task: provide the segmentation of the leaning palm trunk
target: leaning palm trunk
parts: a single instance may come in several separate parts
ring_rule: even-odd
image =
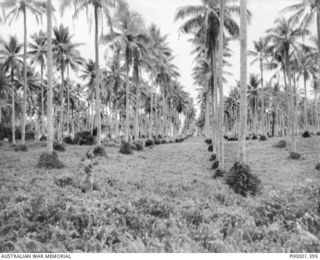
[[[240,77],[240,85],[241,89],[240,96],[240,114],[239,137],[238,154],[238,158],[240,162],[245,162],[246,160],[245,154],[246,148],[245,144],[246,140],[247,115],[247,57],[247,22],[246,18],[247,6],[247,0],[240,0],[240,58],[240,66],[241,70]]]
[[[224,109],[223,78],[223,66],[224,36],[224,31],[223,33],[224,25],[224,8],[225,10],[224,0],[220,0],[220,23],[219,44],[219,98],[220,96],[219,104],[220,102],[219,111],[219,152],[220,160],[219,158],[221,170],[222,169],[224,169],[224,137],[223,139],[224,131]]]
[[[27,92],[26,94],[27,88],[27,60],[26,62],[27,54],[27,19],[25,6],[23,10],[24,24],[24,45],[23,64],[23,100],[22,119],[22,127],[21,136],[22,144],[25,144],[25,137],[26,119],[26,115],[27,97],[26,99]]]
[[[47,0],[47,43],[48,41],[47,48],[47,75],[48,81],[47,114],[47,137],[48,135],[47,142],[47,153],[52,153],[53,151],[53,135],[54,131],[53,124],[53,119],[52,115],[53,111],[53,88],[52,90],[53,83],[53,79],[52,75],[53,71],[53,64],[52,43],[52,10],[51,0]]]
[[[99,45],[98,32],[99,28],[97,27],[99,26],[98,21],[99,17],[98,14],[98,8],[95,4],[94,10],[95,24],[95,56],[96,84],[96,101],[97,121],[97,145],[101,145],[101,123],[100,104],[100,77],[99,58]]]

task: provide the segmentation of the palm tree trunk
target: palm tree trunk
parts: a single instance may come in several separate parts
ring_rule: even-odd
[[[26,94],[27,82],[27,63],[26,59],[27,53],[27,19],[25,6],[23,10],[24,24],[24,45],[23,64],[23,100],[22,119],[22,127],[21,136],[22,144],[25,144],[25,135],[26,117],[26,109],[27,103]]]
[[[155,128],[156,128],[155,130],[157,137],[159,134],[158,113],[157,95],[157,86],[155,86],[155,95],[154,99],[155,98],[154,102],[155,104]]]
[[[210,107],[208,106],[210,105],[209,102],[209,95],[210,93],[209,88],[206,93],[206,97],[205,118],[205,137],[208,138],[209,138],[210,132],[210,126],[209,111]]]
[[[54,132],[53,123],[53,119],[52,115],[53,109],[53,75],[52,77],[53,71],[53,64],[52,43],[52,7],[51,0],[47,0],[47,55],[47,76],[48,80],[47,101],[47,137],[48,135],[47,142],[47,153],[52,153],[53,151],[53,136]]]
[[[139,108],[140,94],[139,77],[139,70],[137,70],[136,73],[135,78],[136,76],[136,102],[135,111],[134,128],[134,139],[137,140],[139,139]]]
[[[245,153],[246,149],[246,138],[247,116],[247,59],[247,20],[246,16],[247,8],[247,0],[240,0],[240,55],[241,59],[240,64],[241,72],[240,77],[240,84],[241,88],[240,95],[240,116],[239,137],[238,154],[238,158],[241,163],[246,161]]]
[[[126,106],[125,111],[126,109],[125,118],[125,140],[128,141],[129,141],[130,123],[129,118],[130,120],[129,109],[129,64],[127,64],[126,73]]]
[[[219,43],[219,94],[219,98],[220,96],[219,104],[220,102],[219,111],[219,129],[219,153],[220,159],[219,158],[221,170],[222,169],[224,169],[224,136],[223,138],[224,132],[224,103],[223,82],[223,62],[224,40],[224,13],[225,7],[224,0],[220,0],[220,22]]]
[[[70,111],[69,113],[70,107],[70,87],[69,85],[70,81],[68,81],[67,88],[67,116],[66,114],[67,118],[67,136],[70,136],[70,119],[69,115]],[[70,78],[69,71],[69,67],[67,64],[67,75],[69,80]]]
[[[61,66],[61,80],[60,97],[60,112],[59,119],[58,136],[58,142],[61,143],[62,143],[63,131],[64,126],[63,125],[63,121],[64,103],[64,82],[65,84],[64,77],[64,61],[62,61]]]
[[[41,84],[40,82],[41,86],[41,130],[40,132],[42,137],[44,134],[44,97],[43,80],[43,72],[44,68],[42,67],[44,67],[42,61],[40,65],[41,75]]]
[[[154,118],[153,117],[153,101],[154,97],[153,92],[153,84],[152,82],[151,93],[150,109],[150,116],[149,131],[149,139],[153,138],[152,137],[153,129]]]
[[[212,51],[213,52],[211,56],[211,65],[212,71],[211,75],[212,79],[212,87],[211,91],[212,97],[211,96],[212,108],[212,137],[213,153],[216,154],[216,122],[215,117],[216,111],[215,98],[216,90],[215,92],[216,84],[216,56],[215,51],[216,53],[216,48],[217,47],[213,46]]]
[[[119,115],[118,102],[117,98],[116,96],[115,105],[115,138],[118,138],[119,136],[119,126],[118,113]]]
[[[262,135],[265,135],[265,112],[264,95],[264,82],[263,65],[263,61],[261,57],[260,60],[260,65],[261,83],[261,123],[260,130]]]
[[[11,73],[11,79],[12,95],[12,117],[11,121],[13,122],[11,122],[12,128],[12,144],[16,144],[15,135],[15,94],[14,77],[14,71],[12,68]]]
[[[97,121],[97,146],[101,145],[101,123],[100,104],[100,77],[99,58],[99,42],[98,33],[99,29],[98,18],[99,20],[98,11],[98,6],[95,5],[94,8],[95,29],[95,55],[96,83],[96,101]]]

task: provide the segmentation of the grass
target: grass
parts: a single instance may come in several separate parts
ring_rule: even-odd
[[[105,147],[108,157],[97,157],[98,163],[93,169],[94,182],[99,184],[99,189],[85,194],[80,187],[86,176],[85,172],[80,170],[80,159],[84,157],[89,146],[67,146],[67,152],[58,157],[66,168],[48,170],[36,168],[38,157],[45,152],[45,143],[28,143],[28,153],[16,153],[10,144],[4,143],[0,151],[0,252],[252,252],[319,252],[320,246],[317,241],[320,237],[319,231],[313,224],[320,219],[316,213],[318,205],[318,193],[316,184],[319,180],[319,173],[314,168],[318,160],[318,149],[319,137],[298,138],[297,148],[305,157],[298,161],[288,160],[289,151],[285,149],[277,149],[272,146],[278,139],[270,139],[264,142],[247,141],[247,161],[253,173],[257,175],[262,182],[264,187],[260,196],[244,198],[230,190],[222,178],[212,179],[211,163],[208,159],[207,146],[202,138],[192,138],[180,143],[162,145],[139,152],[135,152],[130,156],[121,154],[118,147]],[[237,142],[226,142],[226,167],[228,171],[235,162]],[[312,241],[305,237],[310,234],[314,236]]]

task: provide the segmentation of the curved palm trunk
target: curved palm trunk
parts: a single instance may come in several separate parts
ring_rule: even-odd
[[[14,80],[14,72],[12,68],[11,73],[11,79],[12,95],[12,115],[11,119],[12,123],[11,122],[12,128],[12,144],[16,144],[15,135],[15,97]]]
[[[224,25],[224,11],[225,7],[224,0],[220,0],[220,23],[219,44],[219,95],[220,98],[219,103],[220,103],[219,110],[219,152],[220,160],[219,158],[221,170],[222,169],[224,169],[224,140],[223,136],[224,128],[224,103],[223,82],[223,62],[224,40],[224,31],[223,33]]]
[[[53,151],[53,134],[54,130],[53,125],[53,119],[52,115],[53,109],[53,92],[52,88],[53,84],[53,80],[52,76],[53,70],[53,64],[52,43],[52,12],[51,8],[52,8],[51,0],[47,0],[47,42],[48,40],[47,49],[47,75],[48,81],[47,114],[47,131],[48,135],[47,142],[47,153],[52,153]]]
[[[98,32],[99,28],[97,27],[99,26],[98,21],[99,17],[98,16],[98,8],[96,5],[94,8],[95,29],[95,56],[96,76],[96,101],[97,121],[97,145],[101,145],[101,123],[100,104],[100,77],[99,58],[99,45]]]
[[[246,138],[247,116],[247,59],[247,22],[246,18],[247,6],[247,0],[240,0],[240,58],[240,66],[241,70],[240,79],[240,84],[241,88],[240,95],[240,116],[239,135],[238,154],[238,158],[240,162],[246,162],[245,150],[246,152]]]
[[[23,64],[23,100],[22,119],[22,127],[21,136],[22,144],[25,144],[25,135],[26,117],[26,106],[27,101],[26,97],[27,79],[27,66],[26,62],[27,50],[27,21],[26,10],[24,7],[23,11],[24,23],[24,45]]]

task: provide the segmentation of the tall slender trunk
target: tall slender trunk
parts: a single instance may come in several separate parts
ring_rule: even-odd
[[[155,124],[155,131],[157,136],[159,136],[159,127],[158,114],[157,93],[157,86],[155,86],[155,97],[154,101],[155,105],[155,114],[154,116],[155,120],[154,118]]]
[[[125,140],[128,141],[129,141],[130,123],[129,106],[129,65],[127,60],[126,71],[126,105],[125,112],[126,110],[125,119]]]
[[[153,92],[153,84],[155,83],[152,83],[151,94],[150,109],[150,116],[149,131],[149,139],[151,139],[152,138],[153,128],[154,119],[153,114],[153,101],[154,97]]]
[[[44,97],[43,80],[43,74],[44,66],[42,61],[40,65],[41,75],[41,83],[40,81],[41,87],[41,132],[40,130],[41,136],[44,135]]]
[[[99,20],[98,11],[98,6],[95,5],[94,8],[95,29],[95,60],[96,80],[96,101],[97,121],[97,145],[101,145],[101,123],[100,104],[100,77],[99,58],[99,40],[98,36],[99,30],[99,23],[98,18]]]
[[[261,83],[261,123],[260,130],[262,135],[265,135],[265,112],[264,95],[264,82],[263,65],[263,61],[261,57],[260,60],[260,65]]]
[[[216,123],[215,116],[216,112],[215,97],[216,92],[215,90],[216,86],[215,82],[216,84],[216,59],[215,61],[216,56],[215,51],[216,53],[216,48],[214,45],[212,49],[213,52],[211,56],[211,66],[212,70],[211,74],[212,80],[212,87],[211,92],[212,96],[211,99],[212,105],[211,103],[212,109],[212,137],[213,153],[216,153]]]
[[[117,98],[116,96],[115,105],[115,138],[118,138],[119,136],[119,126],[118,113],[119,115],[118,102]]]
[[[304,121],[303,119],[304,125],[304,130],[307,130],[309,127],[308,119],[307,106],[307,89],[306,82],[306,78],[304,75],[303,79],[304,83],[304,92],[305,96],[304,103]]]
[[[206,93],[206,97],[205,118],[205,137],[208,138],[209,138],[210,134],[210,126],[209,109],[210,109],[209,104],[210,106],[209,102],[209,98],[210,94],[209,88]]]
[[[67,88],[67,114],[66,112],[67,120],[67,136],[70,136],[70,115],[69,117],[70,109],[70,81],[68,81]],[[69,71],[69,67],[67,64],[67,74],[69,80],[70,78]]]
[[[25,137],[26,119],[26,109],[27,97],[26,99],[27,92],[26,94],[27,88],[27,60],[26,62],[27,54],[27,19],[26,10],[25,6],[23,10],[24,28],[24,45],[23,64],[23,100],[22,119],[22,127],[21,136],[22,144],[25,144]]]
[[[53,151],[53,136],[54,132],[53,121],[53,114],[52,116],[53,110],[53,64],[52,43],[52,7],[51,0],[47,0],[47,76],[48,80],[47,101],[47,133],[48,138],[47,139],[47,153],[52,153]]]
[[[14,71],[12,68],[11,73],[11,80],[12,96],[12,114],[11,118],[12,134],[12,144],[16,144],[15,135],[15,94],[14,77]]]
[[[139,139],[139,109],[140,93],[139,76],[139,69],[137,69],[136,73],[135,71],[136,89],[136,102],[135,111],[134,128],[134,138],[135,140]]]
[[[240,0],[240,66],[241,70],[240,77],[240,85],[241,89],[240,94],[240,116],[239,137],[238,154],[238,158],[241,163],[246,161],[245,151],[246,153],[246,138],[247,116],[247,59],[247,20],[246,16],[247,8],[247,0]]]
[[[225,165],[224,164],[224,136],[223,138],[224,132],[224,106],[223,75],[223,64],[224,42],[224,13],[225,7],[224,0],[220,0],[220,23],[219,44],[219,98],[220,96],[219,104],[220,102],[219,111],[219,143],[220,169],[224,169]]]
[[[60,97],[60,110],[59,119],[58,136],[58,142],[60,143],[62,142],[63,134],[64,124],[63,126],[63,121],[64,103],[64,90],[65,86],[64,75],[64,60],[62,60],[61,67],[61,80]]]

